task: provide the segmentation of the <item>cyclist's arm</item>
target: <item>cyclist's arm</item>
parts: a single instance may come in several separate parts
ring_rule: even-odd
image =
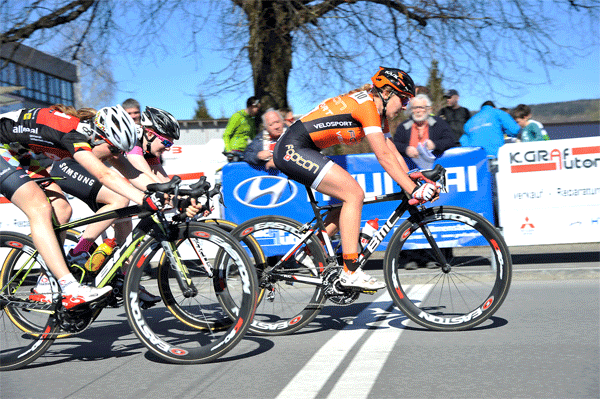
[[[170,179],[167,173],[164,169],[162,165],[162,164],[159,163],[155,165],[150,165],[151,170],[152,172],[152,176],[154,176],[163,182],[167,182],[171,180]]]
[[[396,157],[401,168],[407,174],[409,170],[407,165],[403,157],[399,151],[398,150],[395,144],[391,139],[386,137],[385,140],[386,140],[386,144],[395,156]]]
[[[73,158],[98,180],[102,184],[108,188],[140,205],[143,203],[144,193],[131,185],[127,180],[116,171],[109,168],[105,165],[90,151],[78,151],[73,156]]]
[[[368,141],[379,162],[384,169],[396,183],[408,193],[412,193],[416,185],[408,176],[406,172],[408,170],[405,163],[403,167],[398,160],[397,155],[400,155],[397,150],[392,150],[391,147],[396,148],[389,140],[385,138],[383,132],[378,132],[365,135]]]
[[[126,158],[133,167],[139,171],[150,177],[153,181],[157,183],[161,183],[169,181],[168,177],[160,164],[154,165],[150,165],[146,159],[143,154],[137,154],[129,153]],[[160,168],[155,169],[156,166]]]
[[[148,184],[156,183],[157,181],[150,170],[149,173],[145,173],[139,170],[132,165],[127,158],[125,158],[122,154],[118,154],[108,160],[111,165],[116,169],[135,187],[140,190],[144,191]]]

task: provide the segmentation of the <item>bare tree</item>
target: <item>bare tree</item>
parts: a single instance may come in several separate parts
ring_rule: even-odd
[[[532,65],[544,67],[548,81],[550,69],[565,67],[580,55],[597,50],[600,41],[597,24],[600,14],[600,5],[595,0],[440,0],[436,1],[412,0],[206,0],[186,1],[164,0],[127,1],[97,0],[38,0],[25,7],[18,0],[0,0],[0,18],[12,24],[0,34],[0,42],[40,39],[67,23],[78,23],[83,29],[75,44],[93,35],[95,46],[122,49],[133,36],[139,46],[132,56],[165,54],[173,44],[173,33],[166,30],[175,17],[181,21],[175,45],[188,45],[191,57],[197,61],[205,49],[218,50],[231,62],[228,67],[215,72],[208,83],[213,92],[204,92],[208,96],[222,90],[240,91],[240,86],[252,82],[255,94],[274,107],[288,106],[288,88],[291,81],[305,99],[311,100],[329,94],[332,87],[342,90],[364,83],[379,65],[399,67],[413,73],[426,72],[433,59],[439,62],[440,75],[446,84],[484,92],[492,97],[525,84]],[[523,74],[510,76],[505,73],[510,65],[519,67]],[[508,87],[490,87],[491,77],[500,79]],[[79,59],[78,45],[71,47],[71,58]],[[212,37],[221,39],[206,41],[207,29]]]

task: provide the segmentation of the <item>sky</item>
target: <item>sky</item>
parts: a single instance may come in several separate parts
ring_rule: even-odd
[[[154,58],[146,57],[132,65],[131,58],[121,57],[113,60],[113,75],[119,86],[114,100],[119,103],[130,97],[138,100],[143,107],[148,105],[164,109],[172,113],[178,120],[187,120],[192,118],[196,105],[197,94],[202,91],[202,83],[213,73],[228,64],[221,59],[220,54],[204,50],[202,55],[190,56],[187,46],[171,46],[168,55],[161,55]],[[513,107],[520,103],[529,105],[564,101],[600,98],[600,48],[583,57],[571,59],[571,67],[549,70],[550,82],[546,81],[546,75],[541,67],[535,67],[535,63],[529,64],[534,68],[533,73],[523,76],[523,72],[517,69],[506,71],[508,76],[519,76],[534,83],[524,88],[505,91],[506,97],[490,98],[484,89],[476,92],[467,85],[444,85],[444,89],[455,89],[460,93],[460,105],[477,111],[485,100],[493,100],[497,107]],[[216,118],[227,118],[240,109],[245,108],[245,100],[254,93],[251,85],[239,88],[238,92],[205,98],[210,115]],[[296,89],[297,82],[291,79],[288,90],[288,99],[295,115],[301,115],[310,111],[322,99],[311,99]],[[426,85],[428,70],[416,70],[410,74],[417,84]],[[339,89],[328,94],[334,96],[344,91]],[[371,74],[360,80],[365,83],[370,81]],[[348,87],[343,90],[349,90],[355,87]],[[570,40],[567,35],[562,39]],[[373,75],[378,67],[374,66]]]

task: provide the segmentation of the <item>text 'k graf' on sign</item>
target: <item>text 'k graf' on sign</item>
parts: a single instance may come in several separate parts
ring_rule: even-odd
[[[503,228],[506,240],[509,245],[531,245],[561,243],[583,243],[600,241],[600,150],[600,137],[585,138],[509,144],[500,148],[498,160],[499,171],[497,176],[500,224]]]

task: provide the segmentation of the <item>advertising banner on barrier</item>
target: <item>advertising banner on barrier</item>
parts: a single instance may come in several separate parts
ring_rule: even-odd
[[[600,137],[583,138],[509,144],[500,148],[498,159],[499,171],[497,175],[499,198],[499,217],[508,245],[534,245],[543,244],[600,242]]]
[[[265,215],[277,215],[286,216],[303,223],[311,220],[313,215],[304,186],[287,178],[284,174],[274,171],[267,172],[263,169],[254,168],[243,162],[227,164],[223,169],[223,196],[225,200],[225,206],[222,211],[223,217],[238,224],[254,217]],[[447,169],[449,193],[441,195],[440,200],[426,206],[451,205],[461,206],[474,210],[493,222],[493,214],[490,177],[485,151],[478,148],[456,148],[448,151],[436,161]],[[331,157],[334,161],[349,171],[363,189],[367,198],[400,191],[399,187],[382,168],[373,154],[352,155]],[[381,221],[380,226],[389,217],[398,204],[393,202],[385,202],[364,206],[362,213],[362,227],[369,220],[377,218]],[[320,204],[335,202],[329,197],[316,192],[316,197]],[[392,234],[389,234],[377,250],[383,250]]]

